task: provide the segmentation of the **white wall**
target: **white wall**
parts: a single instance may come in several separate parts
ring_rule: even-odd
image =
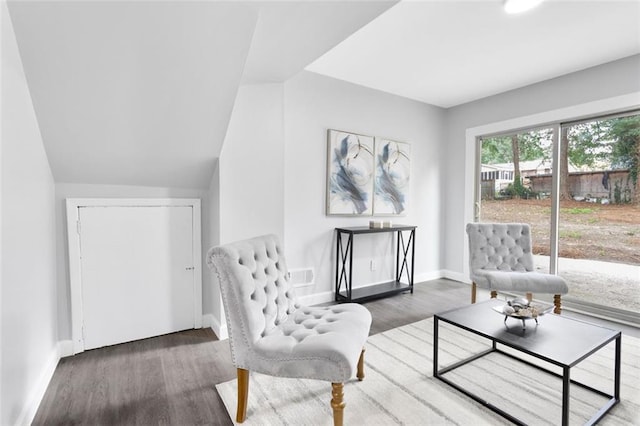
[[[520,127],[574,119],[584,116],[601,114],[621,109],[636,108],[640,106],[640,54],[631,57],[588,69],[449,109],[447,115],[446,159],[443,170],[443,205],[446,212],[442,224],[446,238],[442,238],[442,250],[444,254],[444,266],[448,275],[462,280],[467,279],[464,272],[467,267],[465,223],[472,220],[473,174],[473,137],[469,142],[469,134],[482,131],[493,132],[506,131]]]
[[[268,233],[272,233],[282,237],[284,233],[283,203],[284,195],[284,153],[283,116],[283,84],[266,84],[240,86],[219,160],[220,174],[220,243],[226,243]]]
[[[72,336],[71,325],[71,307],[68,246],[65,199],[70,198],[197,198],[202,199],[202,229],[208,228],[208,204],[205,199],[207,195],[205,190],[191,189],[151,187],[61,183],[56,183],[55,188],[56,253],[57,259],[57,290],[58,295],[57,302],[58,307],[59,341],[71,340]],[[210,290],[203,286],[203,313],[210,313],[211,306],[205,302],[204,294]],[[206,251],[206,246],[201,249]]]
[[[212,227],[205,239],[208,245],[205,252],[212,246],[249,238],[270,233],[278,235],[282,240],[284,233],[284,163],[283,104],[283,84],[264,84],[260,85],[244,85],[239,89],[217,168],[214,172],[208,194],[211,212]],[[220,338],[226,338],[226,323],[220,297],[219,288],[212,274],[208,270],[204,275],[208,286],[212,289],[208,302],[212,304],[212,328]]]
[[[7,16],[6,2],[1,0],[0,5],[0,90],[0,345],[2,344],[2,308],[3,270],[2,266],[3,262],[2,251],[2,212],[3,208],[2,185],[3,182],[2,177],[3,173],[2,160],[3,156],[2,152],[3,128],[4,117],[3,108],[4,103],[1,97],[2,87],[4,83],[3,70],[4,66],[1,66],[4,61],[4,47],[3,42],[5,38],[5,16]],[[0,422],[3,418],[2,399],[3,380],[2,379],[2,350],[0,346]]]
[[[285,83],[285,209],[285,247],[289,269],[313,267],[316,274],[314,286],[297,289],[298,296],[315,295],[309,302],[331,301],[333,296],[335,253],[335,227],[367,225],[371,217],[330,217],[325,214],[327,155],[327,129],[336,129],[411,143],[412,170],[409,207],[407,216],[391,218],[396,223],[417,225],[415,276],[417,281],[440,277],[441,201],[441,171],[444,137],[444,110],[436,107],[307,72],[303,72]],[[390,234],[357,236],[354,254],[354,286],[387,280],[393,277]],[[374,273],[369,270],[369,262],[372,258],[380,265]]]
[[[274,233],[282,238],[290,269],[313,267],[316,273],[314,286],[301,288],[298,292],[309,304],[333,300],[335,226],[367,225],[371,217],[328,217],[325,213],[326,181],[327,129],[340,129],[404,141],[412,143],[412,171],[411,198],[408,216],[392,218],[396,223],[417,224],[415,281],[441,277],[439,245],[441,216],[440,197],[440,168],[444,130],[444,110],[420,103],[303,71],[285,84],[242,86],[238,95],[219,162],[219,168],[212,179],[208,195],[213,226],[206,237],[207,245],[221,244],[267,233]],[[387,280],[392,276],[391,238],[387,235],[363,236],[356,254],[356,284]],[[219,303],[219,295],[213,277],[204,278],[211,281],[214,291],[212,303]],[[224,323],[222,309],[214,308],[214,322]],[[368,267],[369,259],[375,259],[380,267],[372,273]],[[219,210],[219,223],[215,218]]]
[[[54,183],[40,133],[5,1],[0,4],[2,19],[2,179],[1,195],[2,201],[2,283],[0,353],[0,380],[2,392],[0,396],[0,425],[30,423],[58,360],[57,343],[57,306],[56,291]]]

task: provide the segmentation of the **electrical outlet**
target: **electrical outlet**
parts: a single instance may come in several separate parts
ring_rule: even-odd
[[[370,263],[370,270],[372,271],[376,271],[376,266],[377,268],[376,262],[375,260],[371,260]]]

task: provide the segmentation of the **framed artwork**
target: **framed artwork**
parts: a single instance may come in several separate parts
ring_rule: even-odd
[[[374,203],[373,215],[399,215],[406,214],[409,199],[410,169],[410,155],[411,145],[406,143],[377,138],[375,140],[375,180]]]
[[[373,199],[375,168],[374,155],[374,137],[329,129],[328,133],[327,180],[327,201],[326,206],[328,215],[371,215],[373,211]]]

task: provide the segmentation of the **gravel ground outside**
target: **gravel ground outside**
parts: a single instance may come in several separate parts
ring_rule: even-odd
[[[569,201],[561,203],[560,220],[560,235],[558,272],[569,282],[570,292],[566,297],[640,313],[640,206],[624,205],[605,205],[582,202]],[[550,200],[514,200],[482,201],[481,222],[522,222],[531,224],[537,270],[548,271],[550,237],[550,219],[551,207]]]

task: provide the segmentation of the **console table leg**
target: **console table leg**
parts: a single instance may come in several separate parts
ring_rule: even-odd
[[[339,278],[340,264],[340,255],[342,247],[342,234],[338,231],[337,233],[336,246],[335,273],[335,291],[334,298],[337,303],[339,300],[339,294],[341,282]]]
[[[349,274],[347,286],[348,300],[350,303],[352,300],[352,286],[353,280],[352,282],[353,266],[353,234],[349,234],[348,241],[348,245],[347,250],[349,250]]]
[[[411,273],[410,282],[411,290],[411,294],[413,294],[414,276],[414,271],[415,249],[415,229],[413,229],[410,234],[411,236]]]

